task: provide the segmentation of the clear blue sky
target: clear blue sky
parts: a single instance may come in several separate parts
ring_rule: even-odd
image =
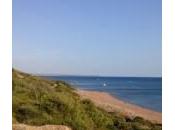
[[[114,76],[161,76],[162,74],[161,70],[162,66],[161,47],[161,0],[13,0],[13,67],[26,72],[46,74],[95,75]]]

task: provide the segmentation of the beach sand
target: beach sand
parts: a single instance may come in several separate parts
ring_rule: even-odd
[[[76,93],[80,95],[82,99],[90,99],[96,106],[100,107],[109,112],[115,112],[123,114],[130,117],[134,117],[139,116],[147,120],[151,121],[155,123],[162,123],[162,113],[156,112],[152,110],[147,109],[136,105],[125,102],[114,97],[108,93],[104,92],[91,91],[83,90],[77,90]]]

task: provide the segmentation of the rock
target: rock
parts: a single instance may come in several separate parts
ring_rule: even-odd
[[[72,129],[66,126],[60,125],[51,125],[37,126],[32,126],[21,124],[14,124],[13,126],[13,130],[70,130]]]

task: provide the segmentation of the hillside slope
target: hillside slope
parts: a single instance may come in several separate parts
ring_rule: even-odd
[[[46,125],[65,125],[72,128],[74,130],[160,130],[162,126],[158,124],[154,124],[139,117],[132,119],[123,116],[118,114],[117,116],[113,114],[107,112],[97,107],[89,100],[85,99],[81,99],[80,96],[75,93],[73,88],[68,84],[62,81],[52,81],[43,79],[39,77],[20,72],[13,69],[13,82],[12,80],[13,88],[12,87],[13,95],[13,124],[24,124],[37,126]]]

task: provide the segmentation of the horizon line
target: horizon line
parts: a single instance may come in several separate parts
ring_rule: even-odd
[[[140,78],[138,77],[143,78],[162,78],[162,74],[161,76],[139,76],[129,75],[131,76],[127,75],[105,75],[95,74],[97,75],[93,74],[95,75],[91,74],[86,74],[88,75],[84,74],[85,75],[81,74],[66,74],[52,73],[35,73],[24,71],[23,70],[12,67],[12,69],[14,69],[21,72],[26,73],[37,76],[67,76],[82,77],[127,77],[125,78],[129,77],[138,78],[136,77]]]
[[[70,76],[75,77],[116,77],[131,78],[162,78],[162,76],[131,76],[127,75],[129,76],[125,75],[88,75],[74,74],[45,74],[31,73],[32,74],[38,76],[46,76],[44,77],[51,76],[61,76],[65,77],[63,76],[68,77]]]

